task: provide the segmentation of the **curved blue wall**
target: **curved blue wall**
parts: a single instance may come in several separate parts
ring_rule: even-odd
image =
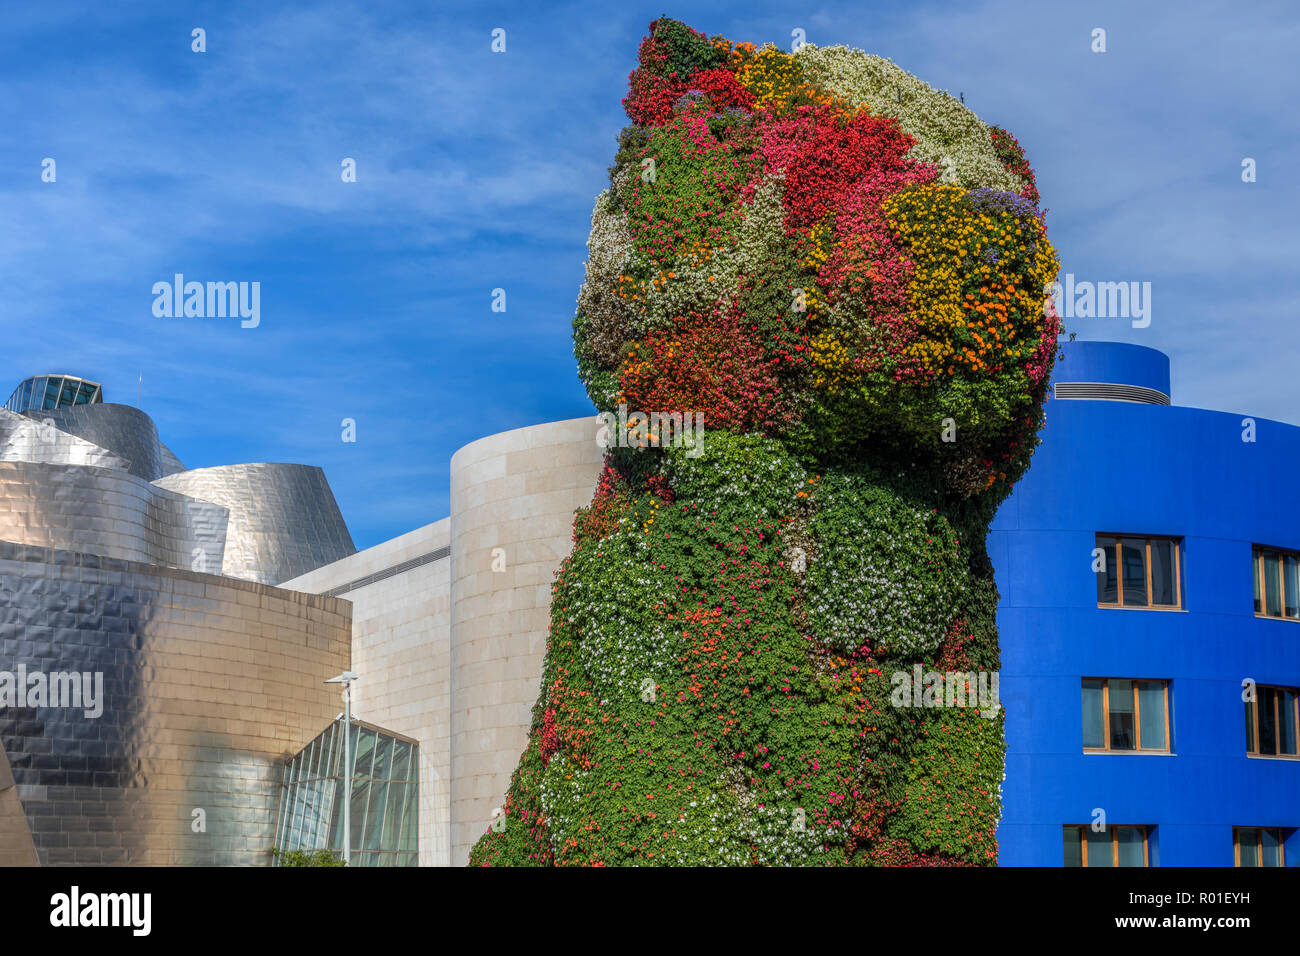
[[[1300,761],[1246,757],[1241,681],[1300,687],[1300,622],[1256,619],[1253,609],[1252,543],[1300,550],[1300,428],[1257,418],[1254,443],[1243,441],[1243,415],[1179,407],[1107,401],[1049,400],[1041,443],[1028,473],[1000,509],[988,539],[1000,592],[1001,696],[1006,713],[1007,761],[999,839],[1001,865],[1063,865],[1062,826],[1092,822],[1095,807],[1105,809],[1108,823],[1152,825],[1151,864],[1233,866],[1232,826],[1300,827]],[[1083,676],[1169,679],[1172,755],[1083,754],[1080,680]],[[1098,608],[1092,560],[1096,532],[1111,532],[1183,537],[1183,611]],[[1091,381],[1120,382],[1167,390],[1168,366],[1134,345],[1069,343],[1057,377],[1071,381],[1082,367]],[[1288,865],[1300,858],[1300,839],[1285,844]]]
[[[1065,354],[1054,366],[1051,382],[1099,382],[1139,386],[1156,390],[1170,396],[1170,362],[1165,354],[1152,348],[1124,343],[1098,342],[1070,342],[1063,345]]]

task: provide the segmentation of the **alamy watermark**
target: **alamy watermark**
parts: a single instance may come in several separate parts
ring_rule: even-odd
[[[57,928],[93,927],[98,928],[129,928],[136,937],[148,936],[151,931],[151,912],[152,896],[149,892],[113,893],[82,892],[76,884],[66,893],[57,893],[50,897],[51,910],[49,921],[51,926]]]
[[[152,293],[155,297],[152,309],[154,317],[189,317],[210,318],[241,317],[241,328],[256,328],[260,323],[260,281],[212,282],[185,281],[183,273],[176,273],[170,283],[165,280],[153,283]]]
[[[7,708],[42,708],[83,709],[85,718],[96,719],[103,714],[103,672],[53,672],[49,674],[39,670],[29,672],[25,664],[19,664],[16,672],[0,671],[0,710]]]
[[[1046,288],[1054,301],[1057,312],[1064,318],[1129,318],[1133,328],[1147,328],[1151,322],[1151,281],[1107,282],[1076,281],[1073,273],[1067,273],[1064,284],[1055,281]]]
[[[994,718],[1001,710],[998,672],[926,671],[917,663],[912,672],[896,671],[891,676],[892,685],[891,704],[896,707],[963,707],[977,708],[983,718]]]
[[[704,412],[657,412],[629,411],[625,403],[619,405],[618,412],[600,412],[595,419],[604,426],[597,433],[596,441],[601,448],[618,447],[644,448],[649,447],[678,447],[688,449],[686,457],[699,458],[704,451]]]

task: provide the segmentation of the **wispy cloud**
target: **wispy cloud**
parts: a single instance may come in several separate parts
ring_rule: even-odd
[[[587,413],[568,341],[590,210],[624,120],[619,103],[646,23],[662,12],[657,5],[382,5],[332,0],[302,5],[214,4],[176,10],[166,3],[29,5],[8,11],[1,45],[0,166],[2,309],[9,380],[51,368],[100,377],[110,399],[131,402],[143,371],[143,403],[187,465],[291,458],[324,465],[360,546],[443,516],[449,458],[458,445],[501,429]],[[1035,166],[1065,269],[1085,278],[1153,281],[1153,324],[1145,331],[1107,320],[1074,320],[1081,338],[1117,338],[1163,348],[1175,358],[1175,399],[1294,420],[1300,399],[1289,326],[1300,292],[1291,264],[1300,200],[1290,185],[1298,142],[1289,77],[1300,30],[1286,3],[1185,2],[1173,10],[1114,1],[1071,7],[1014,0],[973,4],[828,3],[769,7],[699,3],[683,15],[704,31],[787,45],[796,26],[814,43],[846,43],[890,56],[934,85],[962,92],[973,109],[1019,136]],[[263,325],[242,331],[236,321],[154,318],[150,286],[180,271],[193,279],[261,281]],[[1088,52],[1091,28],[1107,29],[1108,53]],[[1258,160],[1259,182],[1240,182],[1241,157]],[[507,29],[508,53],[490,53],[490,29]],[[492,288],[507,288],[509,312],[489,312]],[[207,29],[208,53],[190,52],[192,27]],[[342,418],[358,420],[357,444],[339,441]],[[58,183],[40,182],[41,159],[57,160]],[[357,160],[358,182],[340,182],[342,158]]]

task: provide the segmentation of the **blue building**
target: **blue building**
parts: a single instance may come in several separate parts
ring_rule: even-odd
[[[1127,344],[1073,341],[1056,367],[1041,443],[1029,472],[1000,508],[988,540],[1000,592],[1001,686],[1008,749],[999,839],[1001,865],[1297,865],[1300,861],[1300,759],[1297,755],[1297,690],[1300,686],[1300,506],[1294,489],[1300,470],[1300,428],[1274,421],[1170,404],[1169,360],[1162,352]]]

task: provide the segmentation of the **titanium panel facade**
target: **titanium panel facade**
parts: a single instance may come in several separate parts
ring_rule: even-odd
[[[185,466],[173,452],[164,444],[160,443],[160,447],[162,467],[162,476],[164,476],[187,470]]]
[[[58,382],[32,379],[14,392],[23,413],[0,409],[0,864],[269,864],[284,762],[330,724],[338,707],[323,681],[350,666],[351,605],[346,600],[284,591],[267,585],[354,552],[351,539],[321,470],[297,465],[247,465],[190,472],[160,441],[150,416],[130,406],[98,404],[101,392],[82,388],[83,380],[57,375]],[[217,576],[231,568],[247,580]]]
[[[29,828],[3,746],[0,746],[0,867],[38,865],[37,856]]]
[[[106,449],[128,462],[128,471],[150,482],[163,475],[162,457],[156,425],[148,415],[135,407],[117,404],[85,404],[52,409],[30,410],[23,413],[37,422],[52,421],[54,427]]]
[[[168,491],[120,469],[0,460],[0,540],[42,547],[78,551],[175,568],[215,572],[222,567],[226,539],[227,515],[225,508]]]
[[[99,446],[63,431],[39,418],[35,419],[11,411],[0,409],[0,461],[24,461],[76,465],[94,465],[107,468],[127,469],[129,464],[126,460]]]
[[[330,724],[338,710],[338,698],[321,684],[349,666],[350,605],[344,600],[281,590],[260,584],[70,552],[0,542],[0,667],[47,675],[76,673],[102,676],[102,699],[70,707],[47,697],[0,708],[0,744],[9,755],[16,785],[41,864],[269,865],[284,762]]]
[[[355,553],[354,544],[323,472],[319,467],[279,463],[254,463],[195,469],[160,478],[155,485],[227,508],[229,515],[222,572],[226,576],[275,585]]]

